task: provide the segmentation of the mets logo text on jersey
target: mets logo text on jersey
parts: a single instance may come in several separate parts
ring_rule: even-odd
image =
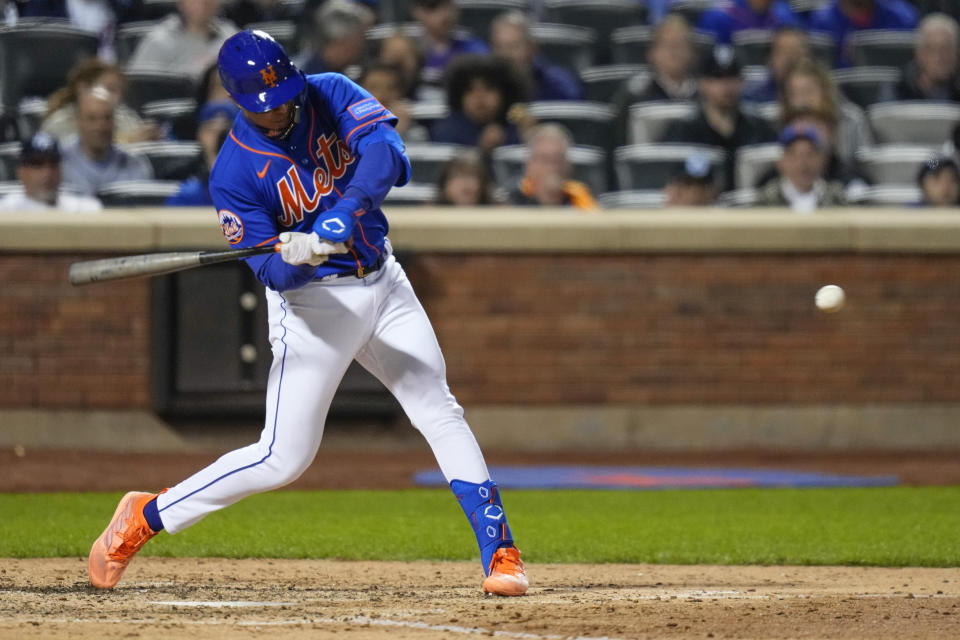
[[[272,66],[268,64],[266,68],[260,70],[260,74],[264,83],[267,88],[274,88],[277,84],[277,76]]]
[[[282,213],[278,221],[281,226],[289,227],[303,221],[305,213],[313,212],[318,206],[322,198],[334,191],[334,182],[345,174],[348,166],[354,162],[354,158],[346,144],[335,135],[322,135],[317,140],[317,158],[319,166],[314,169],[312,178],[314,193],[312,197],[307,195],[307,190],[302,181],[297,167],[293,164],[276,183],[282,208]]]
[[[225,209],[218,212],[218,219],[224,236],[230,244],[237,244],[242,240],[244,233],[243,225],[241,219],[235,214]]]

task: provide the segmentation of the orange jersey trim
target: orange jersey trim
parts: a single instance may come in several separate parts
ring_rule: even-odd
[[[395,116],[389,115],[384,115],[368,122],[360,124],[349,132],[343,142],[349,142],[350,137],[358,130],[371,124],[394,117]]]

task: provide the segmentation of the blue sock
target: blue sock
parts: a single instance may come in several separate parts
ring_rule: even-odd
[[[157,505],[157,498],[155,497],[146,504],[143,509],[143,514],[150,529],[155,532],[159,532],[165,528],[160,518]]]
[[[449,485],[474,530],[481,553],[481,560],[485,574],[489,575],[490,567],[494,554],[498,548],[513,546],[512,534],[506,520],[497,485],[490,479],[480,485],[454,479]]]

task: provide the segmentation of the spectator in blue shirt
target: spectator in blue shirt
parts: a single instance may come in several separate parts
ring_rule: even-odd
[[[582,98],[582,91],[578,80],[564,68],[553,64],[537,51],[536,44],[531,35],[529,21],[521,11],[508,11],[496,17],[490,26],[490,43],[494,54],[510,61],[517,72],[524,76],[529,86],[532,100],[578,100]]]
[[[424,27],[424,34],[420,43],[425,55],[424,64],[422,73],[425,81],[437,84],[443,76],[445,69],[455,57],[465,54],[485,54],[489,52],[489,48],[483,40],[455,33],[455,27],[459,18],[458,9],[452,0],[412,0],[411,12],[414,19]]]
[[[518,127],[508,116],[515,104],[523,102],[525,97],[522,84],[517,80],[506,60],[489,56],[462,56],[452,63],[448,71],[447,92],[450,114],[433,125],[431,135],[432,141],[459,144],[478,147],[484,154],[489,154],[496,146],[519,143]]]
[[[852,59],[848,37],[853,31],[876,29],[890,29],[913,30],[917,24],[917,15],[914,7],[904,0],[831,0],[819,8],[810,16],[809,29],[827,32],[833,36],[837,44],[837,66],[851,66]]]
[[[785,26],[797,26],[801,24],[801,20],[785,0],[727,0],[718,6],[703,13],[697,25],[697,29],[713,35],[717,44],[730,44],[734,33],[747,29],[775,29]]]

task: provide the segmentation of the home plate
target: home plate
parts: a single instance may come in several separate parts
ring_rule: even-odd
[[[222,608],[252,608],[269,607],[292,606],[296,604],[292,602],[271,602],[249,601],[150,601],[149,604],[165,606],[199,607]]]

